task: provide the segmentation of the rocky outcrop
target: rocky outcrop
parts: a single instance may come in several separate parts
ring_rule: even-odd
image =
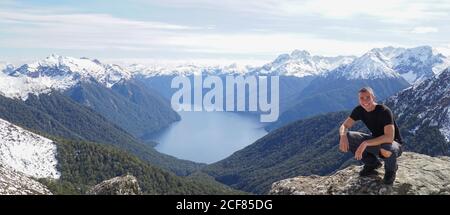
[[[116,177],[102,182],[92,187],[87,193],[89,195],[140,195],[143,193],[142,192],[138,183],[137,179],[133,176],[129,175],[125,175],[125,176]]]
[[[340,195],[344,194],[357,195],[361,194],[376,195],[394,195],[398,194],[402,195],[409,194],[415,195],[416,194],[450,194],[450,157],[432,157],[425,155],[409,152],[405,152],[399,159],[398,166],[397,179],[393,185],[389,186],[382,183],[382,178],[384,174],[383,168],[378,169],[380,173],[378,176],[366,177],[359,177],[358,173],[362,167],[360,166],[350,166],[331,175],[327,176],[301,176],[283,180],[273,183],[272,188],[269,193],[281,195]]]
[[[22,173],[15,170],[6,165],[0,164],[0,195],[51,195],[51,193],[46,186],[31,178]]]

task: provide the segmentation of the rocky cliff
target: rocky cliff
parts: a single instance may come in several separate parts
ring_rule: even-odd
[[[141,189],[136,178],[133,176],[129,175],[125,175],[125,176],[116,177],[102,182],[92,187],[87,193],[89,195],[140,195],[142,194]]]
[[[392,186],[384,185],[382,179],[384,172],[383,168],[378,169],[380,175],[369,177],[359,177],[358,173],[362,167],[360,166],[350,166],[331,175],[327,176],[300,176],[283,180],[273,183],[272,187],[269,194],[282,195],[360,195],[401,195],[410,194],[414,195],[431,194],[450,194],[450,157],[432,157],[425,155],[409,152],[405,152],[399,159],[399,168],[396,181]]]
[[[6,165],[0,164],[0,195],[51,195],[52,193],[48,190],[46,186],[33,179],[30,178],[23,173],[17,171],[13,169]]]

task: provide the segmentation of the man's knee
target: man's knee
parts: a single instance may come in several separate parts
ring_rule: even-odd
[[[355,153],[361,141],[358,140],[361,139],[357,133],[357,132],[350,131],[348,132],[347,133],[347,138],[349,145],[349,151],[353,153]]]
[[[359,143],[360,143],[364,141],[364,137],[363,137],[362,133],[353,131],[348,131],[347,134],[347,138],[350,144],[354,143],[352,144]]]
[[[385,158],[388,158],[392,156],[399,157],[401,154],[401,146],[396,142],[391,143],[393,144],[382,144],[381,147],[380,151],[380,155]]]
[[[392,152],[388,150],[382,148],[381,150],[380,148],[380,153],[382,157],[387,158],[389,158],[392,154]]]
[[[348,131],[347,134],[347,138],[350,146],[356,147],[356,148],[364,141],[370,138],[370,136],[364,133],[360,132],[352,131]]]

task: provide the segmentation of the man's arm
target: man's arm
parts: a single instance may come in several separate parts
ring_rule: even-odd
[[[394,141],[395,133],[395,128],[393,124],[389,124],[389,125],[384,126],[384,135],[362,142],[356,151],[355,154],[355,159],[360,160],[362,159],[362,155],[366,148],[366,147],[371,146],[375,146],[380,145],[386,143],[391,143]]]
[[[348,129],[352,127],[353,126],[355,122],[352,118],[348,117],[342,124],[339,129],[339,134],[342,138],[342,136],[346,136]]]
[[[348,141],[347,136],[348,129],[352,127],[355,121],[352,118],[348,117],[343,123],[340,127],[339,130],[340,139],[339,144],[339,150],[343,152],[347,152],[349,149],[349,145]]]
[[[389,124],[389,125],[384,126],[384,135],[377,137],[366,141],[364,142],[368,145],[366,146],[375,146],[380,145],[386,143],[391,143],[394,141],[395,133],[395,128],[393,124]]]

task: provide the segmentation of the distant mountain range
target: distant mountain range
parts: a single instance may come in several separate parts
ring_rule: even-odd
[[[320,114],[334,111],[347,110],[351,109],[357,102],[357,92],[361,87],[370,86],[374,89],[378,100],[383,100],[406,88],[412,84],[416,84],[436,74],[439,69],[450,66],[450,60],[443,55],[438,53],[429,46],[424,46],[409,49],[388,47],[380,49],[373,49],[347,64],[343,64],[331,70],[320,73],[300,91],[283,104],[281,108],[283,112],[280,116],[278,121],[268,125],[266,130],[273,130],[296,120]]]
[[[348,64],[352,62],[356,57],[352,56],[339,56],[335,57],[313,56],[308,52],[304,50],[296,50],[289,54],[284,54],[280,55],[273,61],[261,67],[253,69],[249,72],[252,74],[261,75],[269,75],[290,76],[301,77],[299,78],[310,76],[317,76],[334,69],[342,65]]]
[[[0,92],[9,97],[26,99],[29,93],[36,94],[49,92],[51,88],[62,91],[70,90],[81,82],[86,83],[95,82],[107,88],[112,88],[116,84],[130,81],[137,85],[137,80],[147,88],[152,89],[150,93],[154,97],[157,93],[169,100],[174,90],[170,88],[171,77],[178,75],[188,76],[205,75],[278,75],[283,77],[280,86],[280,96],[281,112],[290,111],[304,101],[298,101],[305,97],[312,96],[315,92],[307,91],[299,98],[299,94],[315,79],[326,79],[327,81],[316,80],[316,85],[328,86],[327,80],[337,83],[342,80],[355,81],[364,80],[366,84],[371,84],[369,80],[391,80],[390,83],[385,83],[380,87],[390,89],[380,93],[380,99],[384,99],[384,95],[389,96],[411,84],[419,82],[450,66],[450,59],[429,46],[421,46],[413,48],[399,48],[389,47],[372,49],[360,57],[350,56],[325,57],[311,54],[304,50],[296,50],[289,54],[282,54],[271,62],[261,66],[242,66],[235,64],[224,66],[208,66],[191,64],[169,65],[155,65],[147,66],[136,64],[121,66],[113,64],[104,64],[95,59],[65,57],[56,55],[52,55],[40,61],[15,67],[10,64],[3,63],[0,68],[3,72],[2,78],[5,83],[0,86]],[[178,117],[172,114],[170,121],[161,123],[161,127],[165,127]],[[305,107],[315,109],[317,105],[312,104]],[[128,132],[133,132],[134,128],[129,128]],[[353,84],[346,82],[345,87]],[[154,121],[165,121],[161,118]],[[344,108],[349,106],[338,104]],[[317,113],[324,113],[320,109]],[[345,93],[351,93],[344,89]],[[286,123],[277,122],[282,125]]]
[[[151,90],[146,88],[143,84],[133,80],[130,72],[117,65],[111,64],[103,64],[96,60],[92,60],[84,58],[79,59],[54,55],[52,55],[42,60],[29,64],[25,64],[15,69],[9,71],[8,76],[4,76],[0,78],[6,79],[0,90],[5,96],[25,100],[31,95],[38,95],[42,93],[46,93],[56,90],[68,96],[77,102],[92,109],[106,118],[135,136],[145,141],[145,137],[159,130],[180,119],[179,115],[171,109],[169,102]]]
[[[165,97],[169,99],[175,90],[170,88],[171,79],[176,75],[181,74],[185,76],[208,75],[280,75],[280,116],[279,120],[266,126],[269,131],[280,127],[296,120],[331,111],[348,110],[356,103],[355,92],[363,86],[372,86],[377,93],[378,99],[382,100],[410,86],[432,76],[450,65],[450,59],[429,46],[421,46],[413,48],[397,48],[391,47],[375,48],[358,57],[352,56],[340,56],[334,57],[314,56],[303,50],[296,50],[289,54],[282,54],[273,61],[260,67],[216,66],[203,67],[187,64],[167,68],[159,67],[147,67],[140,65],[133,65],[127,68],[133,73],[137,75],[142,82]]]
[[[172,78],[177,75],[192,77],[199,75],[217,75],[221,77],[228,75],[280,75],[280,117],[277,121],[266,126],[267,131],[273,130],[296,120],[324,113],[335,111],[348,110],[356,104],[356,91],[363,86],[372,86],[375,90],[378,100],[382,100],[410,86],[432,76],[450,65],[450,59],[429,46],[422,46],[413,48],[397,48],[391,47],[375,48],[359,57],[351,56],[328,57],[313,55],[303,50],[296,50],[289,54],[282,54],[273,61],[260,67],[240,66],[236,64],[225,66],[206,66],[190,64],[163,66],[158,65],[146,66],[135,64],[123,66],[112,64],[104,64],[95,59],[67,57],[52,55],[42,60],[16,67],[5,63],[0,67],[3,71],[0,75],[0,93],[6,97],[27,100],[29,95],[47,94],[55,90],[60,92],[77,102],[90,108],[134,136],[143,141],[148,141],[153,134],[181,118],[172,110],[168,101],[176,90],[170,87]]]

